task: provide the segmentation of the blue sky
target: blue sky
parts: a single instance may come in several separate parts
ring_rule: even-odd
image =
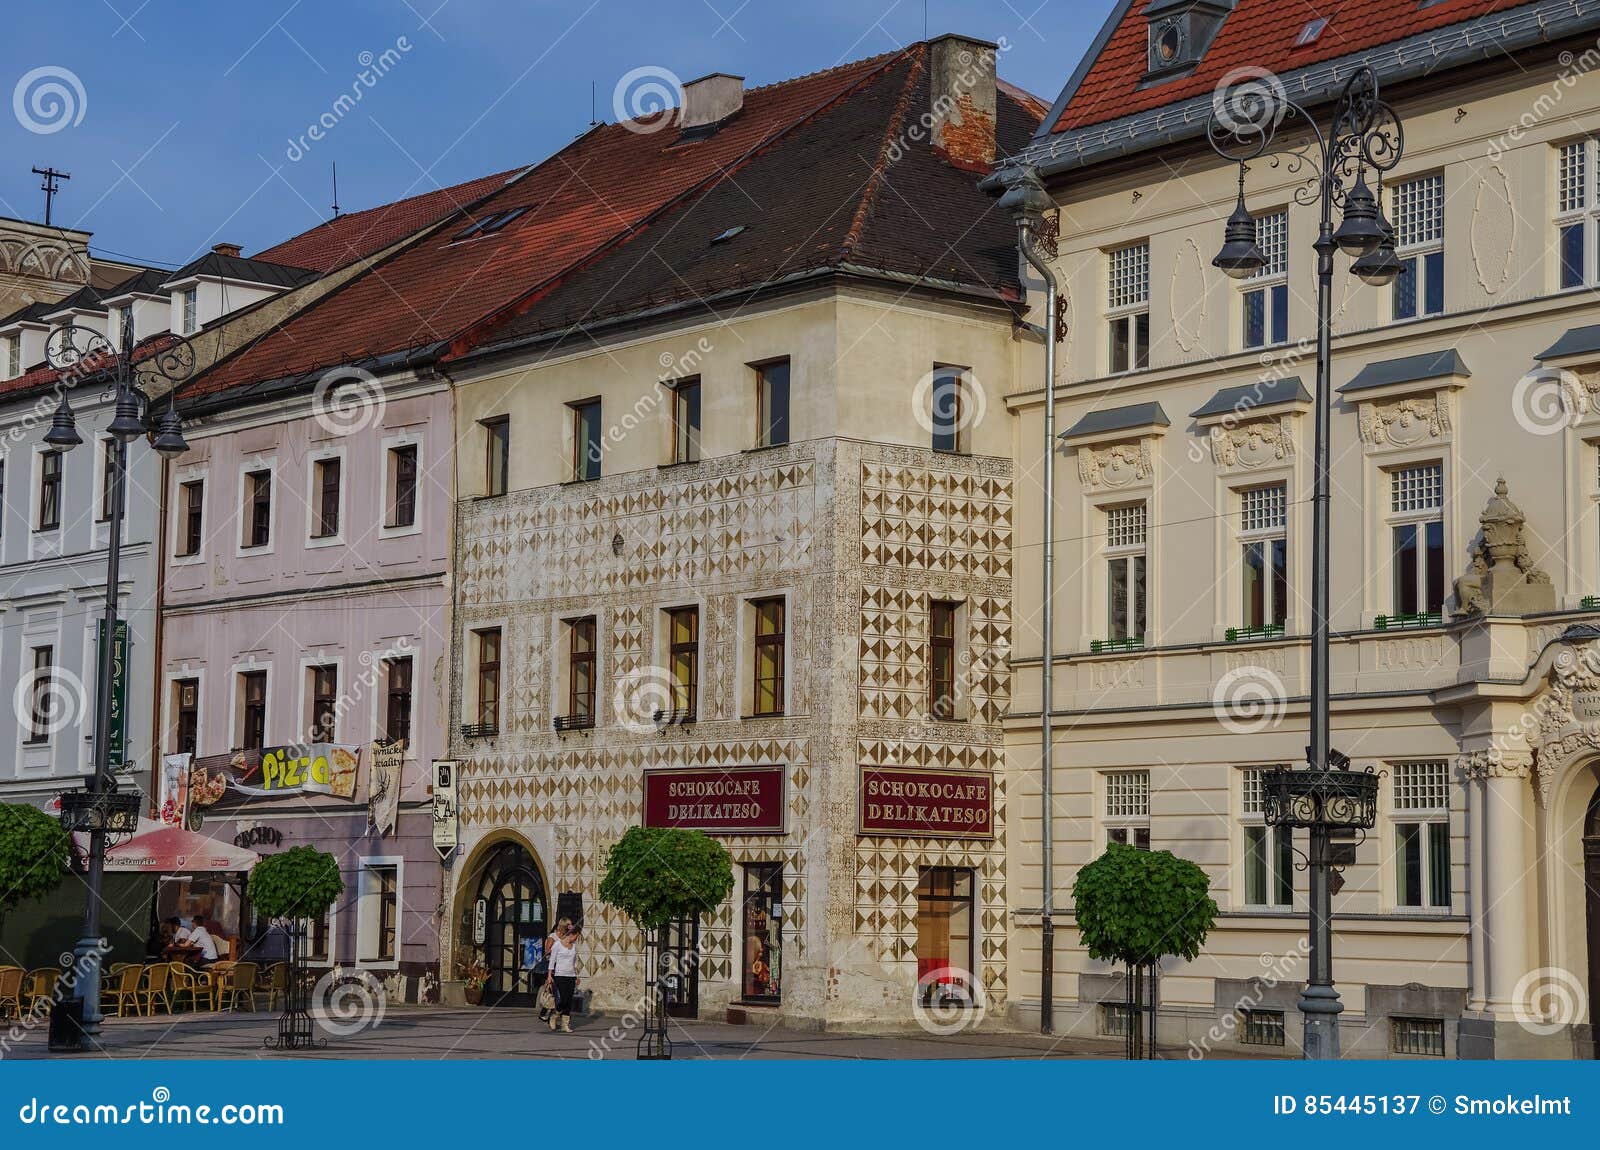
[[[340,205],[351,211],[545,157],[588,126],[592,81],[601,119],[614,120],[613,95],[619,80],[635,68],[660,68],[686,80],[716,70],[743,74],[752,87],[885,51],[923,36],[923,0],[671,0],[229,0],[59,0],[11,6],[0,70],[0,94],[12,95],[12,115],[0,114],[0,214],[42,220],[43,197],[30,167],[52,165],[73,175],[57,202],[54,223],[91,230],[98,253],[175,266],[217,242],[238,242],[250,253],[314,225],[329,214],[332,163],[338,164]],[[1004,43],[1001,77],[1052,100],[1112,6],[1112,0],[927,0],[929,32],[956,31]],[[337,120],[320,141],[302,137],[326,112]],[[334,101],[357,87],[363,98],[340,115]]]

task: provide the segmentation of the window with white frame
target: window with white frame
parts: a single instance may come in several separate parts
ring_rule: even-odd
[[[3,350],[4,366],[4,378],[8,379],[17,377],[22,373],[21,366],[21,336],[10,336],[5,338]]]
[[[1396,907],[1450,909],[1451,903],[1450,793],[1447,762],[1441,760],[1392,764],[1392,819],[1394,826],[1396,889]]]
[[[342,459],[336,455],[312,461],[310,486],[311,538],[319,540],[338,538],[340,532],[342,497]]]
[[[1107,534],[1106,557],[1108,620],[1107,639],[1113,642],[1142,642],[1146,626],[1147,509],[1144,502],[1106,509]]]
[[[1288,826],[1269,827],[1264,818],[1264,768],[1244,769],[1241,776],[1241,806],[1243,881],[1241,902],[1248,907],[1283,907],[1292,905],[1294,889],[1294,859],[1292,831]]]
[[[1596,190],[1596,140],[1585,139],[1559,145],[1556,150],[1556,197],[1554,222],[1557,230],[1559,267],[1558,283],[1561,290],[1578,287],[1597,281],[1597,256],[1600,252],[1600,197]]]
[[[357,959],[365,963],[388,963],[399,959],[400,922],[400,864],[396,859],[362,859],[358,880],[357,901]]]
[[[1444,308],[1445,274],[1444,233],[1444,183],[1442,174],[1435,174],[1396,185],[1391,192],[1391,217],[1395,231],[1395,240],[1401,271],[1393,286],[1393,315],[1396,320],[1443,314]]]
[[[1147,770],[1109,772],[1104,775],[1105,793],[1105,811],[1104,818],[1108,842],[1116,842],[1144,849],[1150,849],[1150,776]]]
[[[416,525],[419,469],[419,444],[405,443],[390,447],[386,454],[386,503],[385,528],[411,528]]]
[[[191,287],[181,292],[181,316],[182,330],[180,334],[193,334],[198,328],[198,287]]]
[[[1445,593],[1445,574],[1442,463],[1435,461],[1390,470],[1391,494],[1390,523],[1394,614],[1404,617],[1419,618],[1442,615]]]
[[[1114,374],[1147,368],[1149,364],[1150,319],[1149,314],[1149,243],[1144,242],[1108,252],[1108,303],[1107,307],[1109,371]]]
[[[1244,489],[1240,494],[1240,543],[1242,551],[1242,627],[1253,631],[1282,630],[1286,620],[1289,592],[1288,587],[1286,521],[1287,491],[1285,483]]]
[[[1251,349],[1288,342],[1288,313],[1289,299],[1287,257],[1288,212],[1284,210],[1256,217],[1257,241],[1266,262],[1260,270],[1242,284],[1243,345]]]

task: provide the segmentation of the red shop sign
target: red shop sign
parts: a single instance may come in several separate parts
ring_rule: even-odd
[[[989,838],[993,836],[992,813],[993,777],[991,773],[861,765],[860,774],[858,833],[871,836],[908,836],[938,838]]]
[[[689,770],[673,769],[645,770],[644,775],[644,825],[648,827],[672,827],[701,830],[709,834],[783,833],[785,826],[785,768],[780,765]]]

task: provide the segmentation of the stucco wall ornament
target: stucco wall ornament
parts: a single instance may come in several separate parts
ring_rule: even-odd
[[[1153,455],[1148,439],[1135,442],[1112,444],[1101,448],[1079,447],[1078,452],[1080,482],[1084,488],[1118,488],[1149,481],[1153,474]]]
[[[1463,777],[1469,781],[1501,777],[1528,778],[1532,772],[1534,757],[1531,751],[1512,751],[1499,748],[1493,748],[1466,753],[1458,757],[1458,763]]]
[[[1588,642],[1563,646],[1557,653],[1549,675],[1548,688],[1505,736],[1512,741],[1524,741],[1533,747],[1540,805],[1548,805],[1556,775],[1568,761],[1584,751],[1600,749],[1600,643]]]
[[[1359,413],[1360,434],[1367,447],[1374,448],[1387,445],[1409,446],[1430,438],[1442,438],[1449,434],[1451,427],[1446,394],[1437,392],[1431,395],[1406,397],[1385,403],[1371,402],[1362,404]]]
[[[1220,469],[1239,467],[1249,469],[1281,463],[1293,457],[1294,448],[1290,417],[1282,416],[1275,419],[1261,419],[1235,424],[1221,424],[1211,428],[1209,437],[1214,463]]]
[[[1469,568],[1456,582],[1457,618],[1481,615],[1521,615],[1556,609],[1556,597],[1550,578],[1534,562],[1525,534],[1526,515],[1509,498],[1507,485],[1502,476],[1480,517],[1481,536],[1471,544]]]

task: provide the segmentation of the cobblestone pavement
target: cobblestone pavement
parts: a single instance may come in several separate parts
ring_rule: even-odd
[[[388,1010],[379,1024],[347,1035],[316,1031],[328,1044],[312,1056],[343,1059],[414,1059],[599,1058],[634,1059],[639,1027],[624,1027],[620,1015],[577,1018],[572,1035],[549,1032],[530,1009],[462,1009],[396,1006]],[[675,1059],[1010,1059],[1120,1057],[1120,1045],[987,1030],[940,1037],[921,1033],[882,1035],[790,1030],[707,1021],[672,1022]],[[88,1058],[274,1059],[287,1056],[265,1048],[262,1041],[276,1034],[277,1014],[222,1013],[107,1020],[92,1053],[53,1057]],[[49,1058],[44,1027],[0,1042],[4,1058]]]

